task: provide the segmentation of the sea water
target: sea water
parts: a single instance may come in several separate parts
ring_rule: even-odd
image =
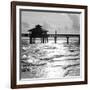
[[[79,44],[78,39],[77,37],[71,38],[70,37],[68,45],[67,43],[67,39],[64,37],[57,39],[57,43],[55,43],[53,38],[49,38],[48,43],[41,43],[40,39],[36,39],[36,43],[34,44],[29,44],[29,39],[22,39],[21,41],[25,42],[23,43],[21,43],[21,57],[20,61],[21,65],[20,67],[21,75],[20,73],[21,79],[29,78],[30,79],[36,78],[39,79],[44,79],[48,78],[46,79],[53,78],[60,78],[80,76],[80,42]]]

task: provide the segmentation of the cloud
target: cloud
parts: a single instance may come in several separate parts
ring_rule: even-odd
[[[30,25],[26,22],[22,22],[21,25],[21,29],[23,32],[27,32],[27,31],[30,27]]]
[[[81,15],[77,14],[72,15],[74,14],[68,14],[68,15],[71,19],[73,23],[72,28],[74,31],[75,32],[80,33],[80,16]]]
[[[79,19],[79,15],[75,14],[65,13],[57,13],[43,12],[36,12],[26,11],[24,12],[23,10],[22,17],[22,22],[21,20],[22,24],[22,31],[25,32],[28,30],[26,29],[31,29],[35,27],[35,25],[39,24],[42,25],[43,28],[49,31],[49,33],[54,33],[56,29],[58,33],[74,33],[72,34],[77,33],[79,33],[80,25]]]

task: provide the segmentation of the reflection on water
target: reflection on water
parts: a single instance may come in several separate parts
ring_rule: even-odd
[[[28,40],[24,39],[21,40],[21,61],[20,59],[21,65],[21,78],[44,78],[42,79],[51,78],[61,78],[73,76],[80,76],[80,48],[78,42],[78,38],[72,38],[70,39],[70,43],[68,44],[66,43],[66,39],[64,38],[60,38],[59,40],[58,38],[56,45],[53,40],[54,39],[50,39],[48,43],[43,44],[42,45],[38,39],[36,43],[37,44],[30,44],[29,45]]]

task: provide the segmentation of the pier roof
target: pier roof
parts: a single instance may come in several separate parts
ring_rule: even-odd
[[[29,30],[27,31],[32,32],[45,32],[43,33],[48,32],[47,30],[43,29],[41,25],[37,24],[39,25],[34,26],[36,27]]]

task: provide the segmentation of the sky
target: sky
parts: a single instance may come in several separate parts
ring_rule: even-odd
[[[51,12],[41,12],[37,11],[39,12],[33,11],[21,11],[21,29],[22,33],[27,33],[29,29],[31,29],[35,27],[35,25],[39,24],[43,27],[41,28],[48,30],[48,33],[54,34],[55,32],[56,30],[58,34],[79,34],[80,32],[80,14],[74,13],[64,13],[66,12],[62,13],[61,11],[61,13]]]

